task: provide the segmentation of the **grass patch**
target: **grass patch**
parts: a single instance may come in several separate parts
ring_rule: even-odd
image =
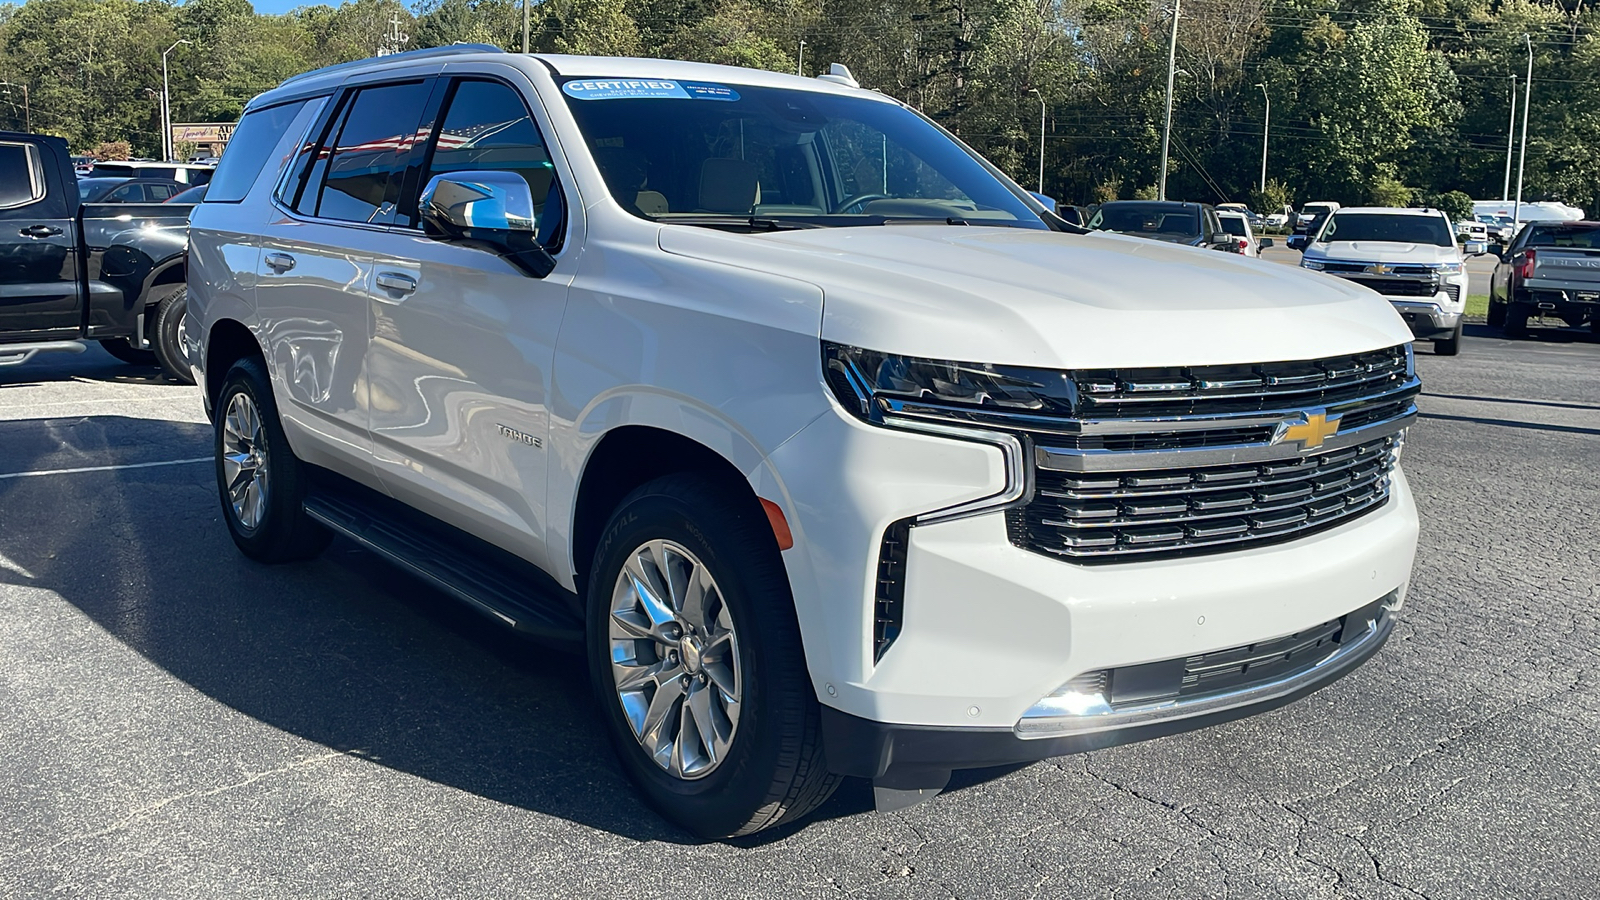
[[[1465,315],[1469,317],[1483,318],[1487,315],[1489,299],[1489,295],[1477,294],[1467,296],[1465,307]]]

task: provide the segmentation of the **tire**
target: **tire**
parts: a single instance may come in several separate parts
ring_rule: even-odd
[[[1527,322],[1530,316],[1530,312],[1526,306],[1519,304],[1509,304],[1506,311],[1506,316],[1504,324],[1504,333],[1510,338],[1525,338],[1527,334]]]
[[[187,291],[185,285],[178,285],[157,302],[150,339],[155,356],[164,374],[169,378],[182,384],[194,384],[194,379],[188,361],[184,344],[184,333],[187,310]]]
[[[1459,322],[1454,330],[1451,337],[1433,342],[1434,351],[1436,355],[1447,356],[1455,356],[1459,354],[1460,344],[1464,329],[1464,325]]]
[[[1600,312],[1591,313],[1591,317],[1589,323],[1589,329],[1592,334],[1600,335]]]
[[[661,478],[636,489],[614,510],[596,550],[587,592],[587,641],[592,683],[612,745],[624,770],[658,813],[700,836],[714,839],[748,834],[800,818],[828,799],[840,780],[827,771],[822,747],[819,706],[806,665],[792,598],[782,561],[766,518],[742,498],[704,475],[680,474]],[[661,585],[663,567],[686,583],[694,572],[708,573],[712,600],[698,617],[665,589],[637,592],[638,583]],[[668,594],[652,616],[640,597]],[[617,683],[625,668],[639,677],[631,691]],[[693,733],[673,739],[674,725],[691,727]],[[734,715],[728,715],[729,686],[738,702]],[[650,718],[662,726],[662,737],[651,738]],[[651,711],[668,691],[660,715]],[[712,738],[695,726],[704,718]]]
[[[236,546],[248,557],[262,563],[281,563],[311,558],[321,553],[332,539],[332,533],[306,515],[302,507],[308,474],[304,465],[294,456],[281,426],[269,380],[259,359],[247,358],[234,363],[225,376],[215,409],[214,438],[218,491],[225,521]]]
[[[110,355],[127,364],[139,366],[155,366],[159,363],[154,351],[135,348],[128,339],[122,338],[100,340],[101,345]]]
[[[1505,302],[1491,299],[1488,305],[1486,321],[1489,326],[1499,328],[1505,325],[1507,313],[1507,306]]]

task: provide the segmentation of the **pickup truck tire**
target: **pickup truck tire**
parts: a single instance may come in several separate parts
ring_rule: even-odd
[[[237,547],[247,556],[262,563],[281,563],[311,558],[321,553],[333,538],[331,532],[305,514],[302,504],[307,481],[305,466],[294,455],[281,426],[268,378],[260,361],[251,357],[235,362],[225,375],[215,408],[214,441],[217,482],[223,517]]]
[[[596,550],[587,590],[587,641],[592,683],[611,742],[623,768],[658,813],[700,836],[718,838],[747,834],[804,816],[831,796],[840,778],[828,772],[822,748],[819,705],[805,662],[792,596],[770,524],[753,502],[709,477],[691,473],[666,476],[634,490],[613,512]]]
[[[1510,338],[1523,338],[1527,336],[1527,322],[1530,317],[1530,311],[1526,305],[1512,303],[1507,306],[1504,324],[1504,333]]]
[[[111,355],[120,361],[131,365],[142,366],[155,366],[159,363],[154,351],[135,348],[126,337],[100,340],[101,346]]]
[[[157,302],[150,340],[157,361],[167,377],[182,384],[194,384],[194,379],[184,350],[184,329],[187,310],[187,290],[185,285],[180,284],[171,289]]]
[[[1449,356],[1454,356],[1459,354],[1464,325],[1459,322],[1449,338],[1433,341],[1433,347],[1436,355]]]
[[[1487,324],[1492,327],[1504,327],[1507,313],[1507,307],[1506,302],[1492,299],[1489,301],[1486,319]]]

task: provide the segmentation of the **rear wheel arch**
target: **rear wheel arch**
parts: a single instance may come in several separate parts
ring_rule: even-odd
[[[573,570],[581,597],[586,587],[587,576],[607,521],[624,499],[638,487],[666,475],[681,473],[701,473],[715,480],[724,490],[734,491],[754,514],[763,515],[759,498],[745,476],[725,457],[704,444],[676,432],[652,426],[628,425],[607,432],[590,453],[580,476],[574,502],[570,546]]]
[[[265,356],[255,337],[245,325],[233,319],[221,319],[212,325],[206,343],[206,354],[204,371],[205,379],[204,388],[208,406],[213,408],[229,369],[235,361],[250,357],[260,358],[265,366]]]

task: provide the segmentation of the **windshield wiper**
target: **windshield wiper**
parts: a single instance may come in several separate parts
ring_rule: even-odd
[[[654,219],[658,224],[680,224],[736,230],[745,233],[754,233],[815,228],[826,226],[811,222],[752,216],[720,215],[704,215],[663,217]]]
[[[967,226],[972,225],[969,221],[959,217],[952,216],[941,219],[930,217],[884,217],[879,224],[886,225],[936,225]]]

